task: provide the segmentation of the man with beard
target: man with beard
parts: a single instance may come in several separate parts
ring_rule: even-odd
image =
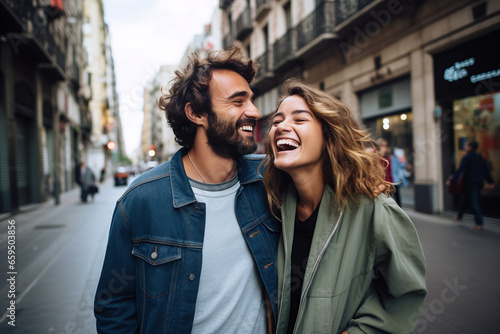
[[[157,105],[164,110],[178,142],[183,148],[176,153],[171,160],[139,176],[118,201],[113,215],[107,249],[95,301],[95,312],[98,333],[261,333],[270,332],[275,321],[277,292],[275,257],[280,228],[278,223],[269,212],[262,178],[258,171],[261,157],[248,155],[256,149],[254,131],[259,112],[253,103],[253,94],[249,86],[257,71],[252,60],[244,58],[240,49],[234,48],[228,51],[212,52],[204,59],[192,55],[186,67],[178,71],[169,92],[160,97]]]

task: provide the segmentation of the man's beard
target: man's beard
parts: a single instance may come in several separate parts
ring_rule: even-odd
[[[255,130],[256,121],[253,119],[245,118],[239,119],[235,125],[229,121],[226,122],[218,119],[217,115],[212,111],[208,116],[208,123],[207,136],[209,145],[216,154],[224,158],[233,159],[235,160],[244,155],[252,153],[256,150],[257,144],[254,137],[246,137],[239,134],[238,129],[244,124],[251,124]]]

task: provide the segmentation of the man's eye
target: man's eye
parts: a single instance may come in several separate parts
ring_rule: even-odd
[[[241,100],[235,100],[234,103],[238,104],[242,104],[244,102]]]

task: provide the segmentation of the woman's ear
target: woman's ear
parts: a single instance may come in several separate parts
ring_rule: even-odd
[[[196,113],[193,109],[192,104],[189,102],[185,104],[184,111],[186,115],[186,116],[190,121],[199,126],[208,126],[208,123],[206,115]]]

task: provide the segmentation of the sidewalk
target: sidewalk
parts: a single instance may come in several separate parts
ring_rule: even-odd
[[[18,212],[12,213],[13,212],[8,212],[0,215],[0,222],[17,215],[22,214],[36,210],[42,209],[48,207],[55,207],[78,201],[80,196],[80,188],[78,186],[74,188],[64,192],[60,193],[59,201],[59,205],[55,205],[55,198],[52,196],[44,202],[25,205],[21,206]],[[112,182],[112,178],[109,178],[101,184],[97,183],[98,188],[105,186],[109,183]]]
[[[403,209],[413,221],[446,225],[452,225],[465,228],[472,229],[475,225],[474,216],[469,214],[464,215],[464,217],[461,223],[456,223],[453,219],[454,214],[450,212],[447,212],[439,214],[427,214],[415,211],[414,209],[403,207]],[[492,233],[500,234],[500,219],[488,218],[484,218],[484,230]],[[481,231],[475,231],[473,232],[481,233]]]

